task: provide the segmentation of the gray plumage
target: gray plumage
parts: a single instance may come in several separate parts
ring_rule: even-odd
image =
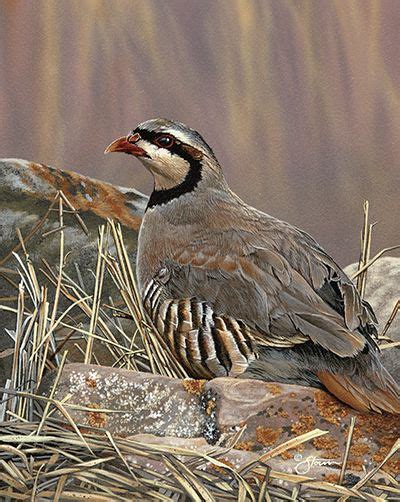
[[[192,376],[210,378],[223,375],[240,376],[327,388],[340,399],[360,410],[400,412],[399,389],[380,362],[376,341],[376,319],[370,306],[361,299],[354,285],[342,270],[311,236],[295,227],[249,206],[229,189],[215,155],[199,134],[182,124],[162,119],[155,119],[139,125],[128,139],[134,135],[134,146],[126,145],[126,137],[111,144],[108,151],[123,151],[137,155],[154,176],[155,187],[142,223],[139,237],[137,271],[145,308],[177,357]]]

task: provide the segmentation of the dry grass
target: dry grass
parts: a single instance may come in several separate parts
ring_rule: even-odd
[[[268,464],[271,459],[325,432],[317,430],[304,434],[272,449],[257,460],[237,470],[220,460],[222,450],[211,447],[207,454],[177,447],[149,444],[100,432],[96,429],[83,433],[71,417],[68,396],[61,402],[53,398],[64,363],[71,360],[66,347],[77,349],[85,362],[103,362],[105,357],[113,366],[180,377],[186,377],[184,370],[174,358],[143,312],[120,226],[111,221],[99,229],[98,248],[94,291],[86,291],[79,269],[76,281],[65,272],[66,254],[64,248],[64,214],[66,210],[74,215],[85,230],[84,224],[62,193],[58,193],[51,207],[58,207],[60,249],[58,265],[44,262],[41,270],[50,285],[42,284],[31,261],[22,235],[18,247],[22,254],[14,255],[18,265],[19,282],[16,307],[1,305],[0,310],[15,313],[16,319],[15,330],[9,333],[14,342],[12,370],[0,403],[0,500],[88,500],[99,501],[122,500],[189,500],[202,501],[237,500],[241,501],[298,500],[347,500],[350,496],[360,500],[392,500],[400,494],[399,484],[393,479],[390,485],[377,485],[372,477],[400,447],[400,443],[396,444],[386,458],[352,488],[304,476],[272,471]],[[40,397],[38,389],[47,370],[54,370],[58,373],[48,398]],[[102,302],[105,276],[111,277],[119,293],[118,304],[111,297],[106,306]],[[365,287],[365,272],[368,267],[370,238],[365,231],[366,240],[359,269],[361,292]],[[56,409],[65,417],[62,423],[53,416]],[[68,306],[60,310],[60,298],[68,299]],[[344,479],[347,455],[345,454],[340,480]],[[350,428],[346,451],[350,449],[352,437]],[[239,434],[226,448],[231,448],[240,438]]]

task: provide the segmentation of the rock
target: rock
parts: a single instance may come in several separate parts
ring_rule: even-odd
[[[396,304],[400,299],[400,257],[380,257],[374,264],[369,267],[368,271],[365,298],[372,306],[377,316],[380,326],[380,330],[382,330],[390,316]],[[400,312],[394,320],[387,333],[390,338],[395,341],[400,341]],[[354,263],[346,267],[344,270],[350,277],[356,273],[358,264]]]
[[[84,411],[74,410],[74,420],[81,424],[96,428],[108,428],[114,434],[122,435],[143,434],[156,434],[169,435],[177,437],[198,437],[207,434],[206,428],[210,419],[199,405],[199,401],[195,392],[190,392],[179,379],[166,379],[162,376],[148,373],[132,372],[118,368],[73,363],[65,366],[62,378],[57,388],[56,396],[67,395],[70,391],[73,395],[71,403],[84,405],[91,411]],[[45,392],[51,385],[52,380],[50,376],[50,380],[42,384]],[[117,412],[108,414],[101,411],[103,407]]]
[[[365,298],[372,306],[379,322],[378,332],[382,331],[396,304],[400,299],[400,257],[382,257],[375,262],[368,270]],[[381,359],[384,365],[399,384],[400,381],[400,346],[387,348],[382,343]],[[395,342],[400,342],[400,310],[385,335]],[[358,264],[354,263],[343,270],[351,277],[357,270]]]
[[[224,454],[225,461],[240,465],[267,453],[279,445],[302,434],[318,429],[329,432],[271,458],[269,462],[273,469],[285,472],[322,476],[331,481],[337,479],[346,442],[350,418],[355,415],[356,421],[348,464],[350,472],[360,476],[364,467],[370,467],[383,459],[400,434],[400,424],[396,416],[372,414],[361,414],[341,403],[324,391],[292,385],[274,384],[253,380],[218,378],[210,381],[174,379],[162,376],[92,365],[70,364],[65,366],[55,393],[55,399],[60,400],[71,394],[68,404],[78,404],[86,410],[68,409],[74,420],[88,433],[106,429],[114,435],[128,436],[145,434],[150,443],[176,444],[203,452],[213,444],[222,449],[240,430],[241,436],[234,449]],[[400,472],[400,459],[394,458],[385,467],[391,473]],[[54,373],[47,376],[41,390],[47,396],[54,380]]]
[[[31,239],[27,238],[31,231],[44,217],[57,192],[61,190],[79,214],[87,227],[88,235],[83,231],[75,215],[64,213],[65,250],[68,255],[65,271],[75,279],[77,278],[76,266],[79,267],[85,287],[92,293],[93,277],[92,271],[96,264],[98,227],[108,218],[118,220],[123,226],[125,243],[132,263],[135,262],[137,235],[147,198],[135,190],[115,186],[69,171],[65,171],[23,160],[13,159],[2,159],[0,166],[0,304],[15,306],[16,285],[20,281],[16,269],[17,262],[10,252],[18,245],[17,229],[19,228],[34,266],[38,271],[43,257],[53,266],[58,263],[60,237],[58,232],[42,237],[46,233],[59,227],[58,211],[52,211],[44,223]],[[1,328],[0,337],[0,352],[10,346],[11,339],[5,332],[5,328],[14,329],[16,316],[0,311]],[[0,387],[5,377],[5,370],[10,364],[10,357],[2,357],[0,361]],[[112,291],[113,286],[109,280],[106,285],[107,291]],[[47,282],[42,275],[40,281]]]

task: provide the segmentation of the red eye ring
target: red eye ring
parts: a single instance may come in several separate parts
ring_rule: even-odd
[[[171,148],[174,144],[175,143],[175,139],[172,135],[168,134],[161,134],[156,137],[154,143],[161,148],[165,148],[167,149]]]

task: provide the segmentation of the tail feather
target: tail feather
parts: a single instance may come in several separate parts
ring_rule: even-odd
[[[386,412],[394,414],[400,414],[400,389],[388,372],[382,366],[378,371],[374,371],[372,374],[352,375],[322,371],[317,372],[317,376],[325,387],[340,400],[351,406],[359,411],[366,412],[372,411],[381,413]]]

